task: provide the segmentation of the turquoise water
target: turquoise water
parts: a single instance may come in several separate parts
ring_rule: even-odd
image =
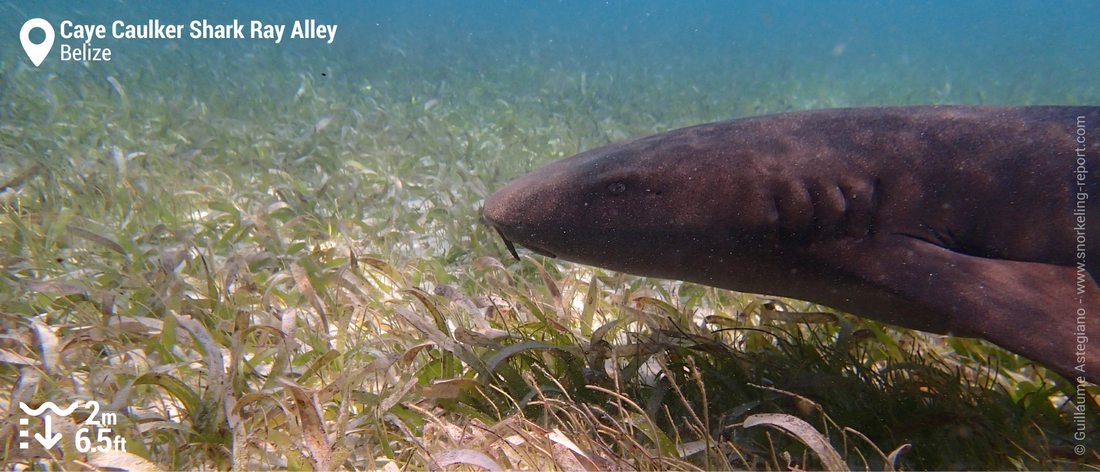
[[[169,97],[210,107],[215,116],[246,120],[279,112],[290,119],[295,115],[295,94],[307,85],[335,100],[355,100],[374,93],[375,100],[428,101],[482,109],[498,99],[515,106],[530,101],[534,107],[516,110],[527,117],[585,112],[589,122],[570,125],[585,132],[571,152],[617,138],[709,121],[763,113],[814,108],[900,104],[1095,104],[1100,102],[1100,43],[1095,32],[1100,19],[1100,5],[1088,1],[1062,3],[1054,7],[1042,2],[708,2],[617,1],[613,2],[411,2],[229,3],[96,2],[74,6],[66,2],[6,3],[0,6],[0,73],[5,78],[0,93],[11,106],[0,112],[1,119],[24,122],[44,117],[21,114],[21,103],[70,102],[111,84],[105,78],[112,77],[129,96]],[[17,39],[24,20],[42,16],[58,29],[62,21],[110,26],[116,20],[138,25],[152,20],[184,26],[185,37],[192,20],[207,20],[212,24],[255,20],[284,26],[305,18],[338,26],[333,40],[301,39],[171,39],[95,39],[89,46],[112,49],[110,62],[61,62],[61,44],[79,48],[81,40],[59,38],[41,67],[33,67]],[[622,124],[621,131],[593,130],[605,118]],[[556,156],[527,156],[524,168]],[[88,110],[72,107],[74,119]]]
[[[7,77],[28,63],[16,39],[23,19],[40,16],[52,22],[105,23],[118,19],[139,23],[153,17],[167,23],[184,23],[204,17],[214,23],[254,19],[282,24],[304,17],[340,25],[333,44],[289,39],[277,45],[261,40],[101,40],[96,44],[114,49],[115,60],[88,68],[94,74],[119,76],[162,72],[159,68],[193,68],[195,60],[225,80],[244,80],[258,69],[269,69],[271,78],[328,71],[327,82],[349,84],[419,77],[445,82],[454,71],[478,71],[483,87],[532,91],[516,79],[517,70],[586,74],[589,80],[617,80],[607,94],[639,94],[633,87],[660,85],[670,93],[684,93],[702,101],[707,117],[727,117],[751,111],[738,107],[763,89],[782,94],[789,108],[900,103],[1096,103],[1100,45],[1095,31],[1100,19],[1100,4],[1083,1],[1051,5],[1044,2],[741,2],[693,1],[409,2],[229,3],[94,2],[73,6],[67,2],[6,3],[1,27],[0,62]],[[76,76],[76,68],[58,62],[56,47],[41,72]],[[643,98],[646,113],[662,109],[660,97]],[[293,65],[279,62],[293,56]]]

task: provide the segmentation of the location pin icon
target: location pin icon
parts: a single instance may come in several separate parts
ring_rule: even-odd
[[[20,31],[20,38],[23,48],[33,64],[37,67],[42,63],[49,53],[52,47],[55,37],[55,33],[51,24],[43,18],[34,18],[25,22]],[[41,29],[46,34],[43,42],[36,44],[30,40],[30,32],[36,28]]]

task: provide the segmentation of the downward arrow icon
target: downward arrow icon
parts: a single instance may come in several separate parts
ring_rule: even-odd
[[[46,449],[52,449],[62,438],[61,433],[52,433],[52,415],[46,415],[44,419],[45,421],[45,435],[35,433],[35,439]]]

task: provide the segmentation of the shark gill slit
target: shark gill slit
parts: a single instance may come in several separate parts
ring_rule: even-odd
[[[876,233],[876,229],[878,210],[882,198],[881,183],[881,178],[876,176],[871,180],[867,221],[867,230],[866,234],[873,235]]]
[[[849,230],[851,222],[851,211],[852,205],[850,202],[850,189],[846,189],[846,187],[838,182],[834,184],[840,196],[841,215],[837,224],[837,234],[846,234]]]

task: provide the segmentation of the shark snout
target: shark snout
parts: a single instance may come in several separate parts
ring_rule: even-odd
[[[556,257],[553,253],[541,247],[541,245],[533,241],[540,232],[536,230],[533,219],[539,214],[539,208],[536,202],[531,200],[531,194],[521,182],[514,182],[497,191],[487,198],[482,209],[481,216],[482,220],[494,228],[503,241],[512,255],[519,260],[514,244],[519,244],[538,253],[551,257]]]
[[[519,231],[523,230],[525,223],[524,217],[525,209],[523,203],[517,200],[516,190],[510,185],[499,190],[486,199],[481,214],[481,219],[499,232],[507,233],[513,237]]]
[[[510,253],[516,260],[520,259],[512,241],[505,233],[505,229],[515,231],[515,225],[510,225],[506,222],[508,219],[509,211],[499,197],[498,199],[495,194],[487,199],[481,213],[481,218],[483,222],[494,228],[505,244]]]
[[[504,199],[498,197],[499,192],[492,195],[485,200],[481,213],[482,221],[495,228],[511,226],[508,223],[510,211],[502,200]]]
[[[516,190],[509,188],[513,186],[506,186],[487,198],[481,213],[482,220],[490,226],[494,228],[503,241],[509,252],[516,260],[520,259],[514,245],[513,240],[518,232],[523,230],[523,225],[520,216],[523,209],[515,207],[514,198],[509,197]]]

